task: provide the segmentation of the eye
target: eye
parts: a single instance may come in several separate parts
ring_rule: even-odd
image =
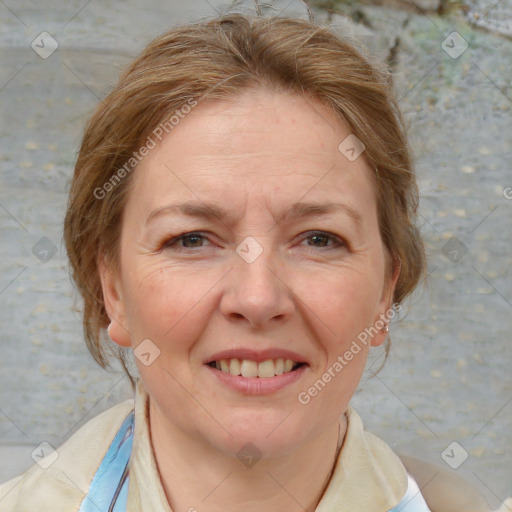
[[[322,248],[335,248],[345,246],[345,242],[335,235],[325,232],[319,231],[316,231],[305,234],[307,235],[304,239],[307,243],[308,246]]]
[[[202,246],[204,241],[206,240],[204,236],[200,234],[194,233],[190,234],[187,234],[180,237],[180,239],[184,247],[197,247]]]
[[[178,250],[183,249],[190,249],[203,247],[207,241],[207,238],[203,234],[196,232],[192,232],[190,233],[185,233],[170,239],[164,243],[162,248],[166,249],[171,248]]]

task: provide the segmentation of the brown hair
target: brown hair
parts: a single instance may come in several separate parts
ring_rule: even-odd
[[[101,338],[109,322],[105,307],[98,269],[98,257],[105,257],[115,269],[123,209],[133,169],[136,165],[144,139],[162,123],[170,130],[172,116],[182,115],[183,107],[205,97],[227,99],[255,86],[312,95],[334,110],[365,146],[364,158],[375,174],[379,222],[383,242],[390,256],[389,269],[400,263],[401,268],[393,299],[398,304],[415,288],[424,271],[425,260],[424,249],[415,221],[418,192],[403,121],[394,95],[391,75],[384,67],[373,64],[349,43],[329,29],[303,19],[230,14],[211,20],[174,28],[151,43],[126,69],[115,88],[98,106],[86,128],[75,168],[64,227],[64,236],[71,266],[72,276],[84,300],[83,323],[86,342],[95,360],[103,367],[107,367],[114,347],[106,348]],[[123,351],[115,353],[124,365]]]

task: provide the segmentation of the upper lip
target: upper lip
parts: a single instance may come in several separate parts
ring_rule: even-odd
[[[205,362],[205,365],[215,361],[234,359],[242,359],[251,360],[257,362],[262,362],[271,359],[275,360],[280,358],[285,359],[290,359],[298,363],[305,363],[307,362],[304,357],[297,353],[292,351],[275,348],[271,348],[263,350],[258,350],[247,348],[240,348],[236,349],[230,349],[218,352],[209,357]]]

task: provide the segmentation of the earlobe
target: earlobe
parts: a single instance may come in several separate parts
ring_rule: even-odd
[[[107,263],[104,257],[98,259],[98,266],[102,288],[103,297],[106,311],[111,321],[107,329],[108,334],[111,340],[120,346],[127,347],[131,346],[131,339],[126,324],[125,306],[121,289],[119,277]]]
[[[108,327],[107,330],[110,339],[115,343],[123,347],[131,347],[131,339],[128,332],[123,325],[121,325],[118,321],[111,318],[111,322]]]
[[[388,336],[389,332],[389,324],[391,319],[394,318],[395,314],[391,315],[390,313],[393,307],[392,300],[393,302],[394,293],[401,269],[401,260],[399,258],[395,260],[393,267],[393,273],[389,280],[385,285],[381,300],[381,307],[384,306],[385,311],[380,314],[378,319],[375,320],[374,324],[377,329],[378,327],[378,333],[372,338],[371,345],[375,347],[382,345]]]
[[[379,322],[380,324],[384,323],[384,326],[379,330],[377,334],[374,335],[371,341],[371,346],[376,347],[382,345],[386,339],[388,335],[389,331],[389,320],[386,314],[380,314],[381,318],[375,322],[375,326],[379,326]]]

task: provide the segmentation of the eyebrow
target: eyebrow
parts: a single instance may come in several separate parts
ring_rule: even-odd
[[[344,203],[336,203],[332,202],[324,203],[303,203],[299,202],[292,205],[292,206],[280,219],[280,221],[290,218],[299,219],[306,217],[311,217],[335,213],[337,210],[341,211],[350,217],[360,226],[363,222],[363,217],[361,213],[348,204]]]
[[[154,218],[164,214],[179,214],[191,217],[201,218],[207,220],[214,218],[223,221],[228,217],[228,213],[222,208],[214,204],[210,204],[193,202],[186,202],[182,203],[164,206],[151,212],[146,221],[146,225],[150,223]]]
[[[341,211],[350,217],[360,226],[363,222],[363,218],[362,214],[351,206],[345,203],[336,203],[332,202],[322,203],[309,203],[299,202],[294,204],[283,214],[279,218],[277,223],[291,219],[300,219],[308,217],[313,217],[335,213],[337,211]],[[216,219],[222,222],[226,222],[230,218],[230,214],[223,208],[215,204],[191,202],[184,202],[176,204],[164,206],[153,211],[149,215],[146,221],[146,225],[150,223],[155,217],[166,214],[178,214],[208,220]]]

